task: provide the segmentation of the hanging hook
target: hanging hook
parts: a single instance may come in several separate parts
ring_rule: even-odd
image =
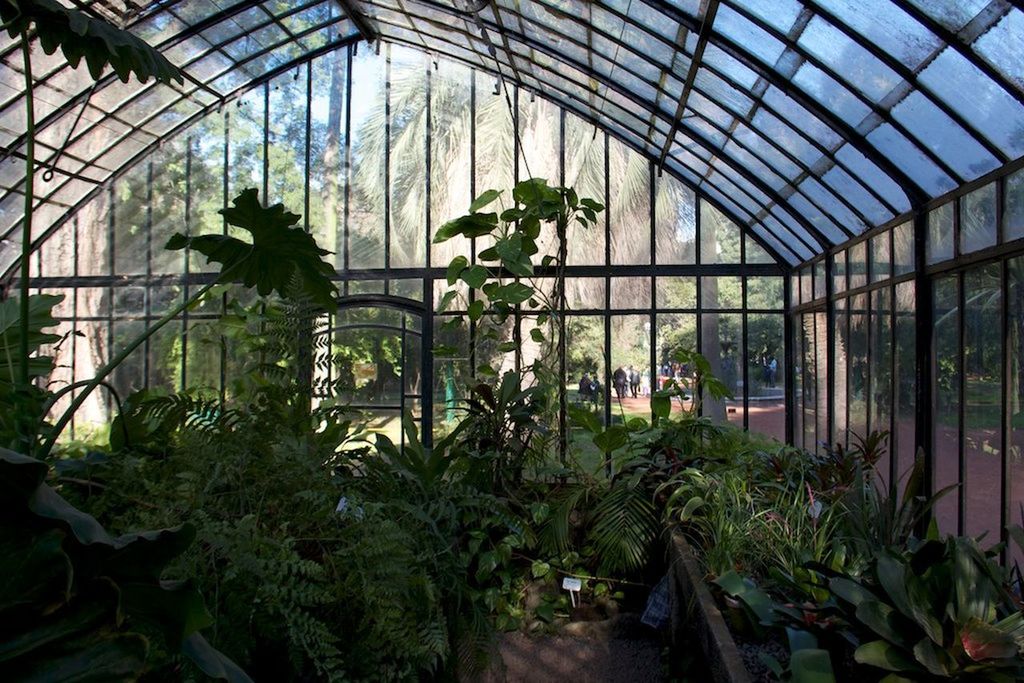
[[[51,182],[54,176],[54,169],[57,165],[70,142],[72,136],[89,102],[99,83],[98,80],[90,87],[74,121],[66,136],[64,141],[60,147],[56,152],[46,171],[41,175],[43,182]]]

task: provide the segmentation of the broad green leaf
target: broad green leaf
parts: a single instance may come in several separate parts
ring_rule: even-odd
[[[856,616],[859,621],[873,631],[877,635],[901,646],[909,648],[912,641],[907,643],[906,636],[913,636],[915,633],[911,624],[905,619],[901,619],[899,614],[889,605],[877,600],[863,600],[856,607]]]
[[[614,425],[593,436],[593,442],[603,453],[608,454],[625,445],[628,441],[628,431],[623,425]]]
[[[471,214],[457,218],[442,225],[435,234],[433,243],[442,243],[455,236],[461,234],[468,238],[480,237],[491,233],[498,224],[497,213],[472,213]]]
[[[499,256],[506,261],[515,261],[521,255],[523,243],[522,236],[518,233],[512,233],[509,237],[498,240],[495,244],[495,248]]]
[[[231,683],[252,683],[252,679],[235,663],[218,650],[212,647],[200,633],[196,632],[190,635],[182,645],[181,652],[200,668],[204,673],[212,678],[227,681]]]
[[[828,651],[821,649],[800,649],[793,652],[790,661],[791,683],[835,683],[835,676]]]
[[[21,322],[20,301],[16,296],[0,301],[0,382],[12,382],[17,374],[20,361]],[[35,354],[42,345],[55,343],[61,339],[59,335],[44,332],[45,329],[58,326],[60,322],[53,317],[52,310],[63,301],[64,295],[37,294],[29,296],[28,345],[30,354]],[[34,378],[47,375],[52,370],[53,362],[51,357],[32,357],[29,364],[29,375]]]
[[[486,281],[489,275],[488,271],[484,266],[478,265],[473,265],[460,275],[461,279],[470,287],[474,289],[479,289]]]
[[[478,196],[472,203],[469,209],[469,213],[475,213],[487,206],[499,198],[503,191],[489,189]]]
[[[445,292],[437,306],[437,312],[442,313],[447,310],[452,302],[459,293],[455,289]]]
[[[528,300],[534,293],[534,289],[526,284],[519,282],[515,282],[499,286],[490,298],[495,301],[503,301],[512,305],[520,304]]]
[[[467,314],[471,321],[476,321],[480,319],[484,311],[484,302],[481,300],[475,300],[468,305]]]
[[[538,328],[534,328],[530,330],[531,340],[537,343],[542,343],[546,340],[543,331]]]
[[[654,415],[659,418],[667,418],[671,412],[671,398],[661,392],[656,392],[652,395],[651,402],[651,408]]]
[[[922,639],[914,645],[913,650],[914,655],[918,662],[928,669],[932,674],[943,677],[948,677],[950,673],[958,667],[956,661],[947,653],[926,637]],[[1014,655],[1017,649],[1014,648]]]
[[[132,74],[143,84],[150,78],[167,85],[173,81],[184,85],[183,74],[165,56],[132,33],[118,28],[107,22],[76,9],[64,6],[55,0],[1,0],[0,5],[0,16],[11,38],[16,38],[33,26],[44,53],[52,55],[60,48],[71,67],[76,68],[84,57],[92,79],[99,80],[108,64],[122,81],[127,83]]]
[[[576,424],[580,425],[592,434],[598,434],[602,429],[601,421],[597,414],[592,411],[570,404],[567,408],[567,413],[570,419]]]
[[[464,256],[458,254],[450,263],[447,269],[446,274],[447,284],[452,287],[458,279],[463,270],[468,266],[468,259]]]
[[[332,278],[335,272],[334,267],[322,259],[329,252],[318,247],[313,237],[296,224],[300,217],[285,210],[281,203],[266,208],[260,204],[257,189],[245,189],[233,201],[234,206],[220,211],[227,223],[251,233],[252,243],[227,235],[186,236],[179,233],[172,236],[166,245],[168,249],[179,250],[187,247],[205,255],[208,262],[220,263],[222,268],[217,281],[224,283],[240,283],[248,287],[254,287],[262,297],[276,291],[285,298],[295,294],[292,290],[295,283],[314,302],[325,310],[332,310],[336,303],[337,288]]]
[[[859,646],[854,653],[855,660],[859,663],[895,672],[923,672],[924,668],[915,661],[907,652],[884,640],[877,640],[865,643]]]
[[[829,588],[835,595],[855,606],[866,600],[878,600],[876,595],[853,580],[842,577],[836,577],[829,580]]]

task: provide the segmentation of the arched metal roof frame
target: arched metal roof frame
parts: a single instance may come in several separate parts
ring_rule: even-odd
[[[1003,138],[1024,129],[1024,69],[1005,47],[1024,32],[1023,0],[994,0],[969,5],[918,0],[594,0],[453,0],[313,0],[294,6],[282,2],[165,0],[145,6],[128,25],[166,51],[203,49],[189,59],[186,74],[207,60],[223,62],[221,70],[190,78],[185,88],[122,86],[109,76],[93,88],[74,83],[74,73],[58,57],[42,75],[40,93],[53,101],[40,123],[44,161],[65,178],[42,199],[52,217],[79,205],[90,184],[105,183],[166,137],[205,113],[276,73],[363,37],[408,44],[494,73],[551,100],[614,135],[708,197],[775,254],[792,263],[913,210],[996,169],[1019,163],[1024,143]],[[19,73],[10,65],[16,43],[0,50],[0,138],[6,158],[17,160],[23,142],[4,121],[17,120],[18,97],[10,95]],[[935,80],[957,68],[985,90],[988,105],[1012,122],[1012,129],[977,117],[977,106]],[[14,217],[21,181],[15,169],[0,167],[7,194],[0,198],[0,229],[8,239],[21,220]],[[908,36],[925,36],[916,55],[895,48],[888,33],[873,41],[879,26],[860,19],[896,18]],[[116,129],[112,148],[96,159],[74,147],[101,127]],[[857,79],[856,66],[874,67],[889,87],[873,92]],[[807,35],[809,27],[832,38],[850,54],[829,55]],[[835,97],[828,99],[799,79],[804,69],[821,77]],[[69,137],[69,150],[52,158],[79,117],[93,122]],[[304,26],[290,17],[326,11],[330,19]],[[121,0],[78,1],[106,13]],[[123,92],[104,109],[88,98]],[[965,160],[950,157],[950,145],[963,143]],[[130,117],[155,99],[157,106],[134,121]],[[323,37],[326,30],[345,34],[332,41]],[[213,39],[228,21],[236,27]],[[842,97],[853,109],[841,110]]]
[[[607,130],[618,131],[617,137],[621,139],[639,152],[644,153],[642,141],[628,139],[636,136],[634,131],[620,129],[621,121],[614,119],[603,121],[586,112],[587,103],[574,93],[564,91],[560,97],[551,100],[561,106]],[[808,233],[807,237],[794,233],[789,234],[813,253],[829,245],[811,224],[802,223],[803,227]],[[533,92],[546,92],[539,86],[546,85],[558,89],[558,84],[550,80],[541,78],[535,73],[520,76],[522,86]],[[761,179],[755,176],[749,176],[739,169],[735,169],[758,191],[776,199],[775,203],[781,203],[781,198]],[[677,163],[687,169],[687,175],[681,179],[698,192],[702,183],[702,173],[676,159]],[[702,136],[689,138],[693,142],[706,150],[709,155],[716,155],[719,151],[712,142]],[[421,49],[429,49],[420,44],[400,38],[390,38],[394,42]],[[755,203],[763,201],[752,195],[749,190],[737,187],[738,191]],[[488,65],[474,67],[487,70],[500,77],[504,75]],[[640,119],[639,113],[623,110],[623,116]],[[573,79],[565,77],[544,69],[545,73],[576,83]],[[622,95],[632,100],[634,96],[626,90],[621,90]],[[441,37],[435,37],[436,40],[443,41],[453,46],[456,44]],[[472,66],[474,64],[462,58],[455,58]],[[814,243],[808,241],[808,237],[814,238]],[[740,226],[747,225],[749,221],[740,223]],[[454,58],[449,52],[445,57]],[[536,83],[530,83],[528,79],[534,79]]]
[[[137,151],[104,181],[88,180],[95,186],[74,205],[57,204],[66,210],[64,215],[47,227],[43,233],[33,240],[33,250],[37,250],[51,235],[72,219],[77,207],[86,204],[107,188],[111,182],[127,172],[159,147],[163,139],[169,139],[186,130],[200,119],[219,109],[250,91],[297,67],[329,52],[356,44],[363,39],[359,34],[345,36],[308,53],[282,64],[258,78],[239,86],[218,101],[208,104],[181,121],[162,136]],[[798,252],[775,236],[756,231],[743,231],[781,264],[795,265],[805,259],[814,249],[809,245],[805,245],[805,250]],[[704,196],[707,201],[743,229],[745,222],[742,215],[719,199]],[[669,173],[700,195],[693,182],[671,168]],[[602,125],[584,112],[567,107],[567,111],[579,114],[589,123],[605,130]],[[608,133],[636,151],[643,153],[635,144],[613,130]],[[46,198],[40,200],[39,206],[46,202],[54,203],[51,197],[67,185],[67,181],[54,188]],[[478,65],[476,70],[483,70],[496,78],[502,77],[495,69],[482,69]],[[66,171],[58,170],[56,174],[72,178]],[[17,264],[13,263],[6,271],[11,273]],[[460,58],[451,59],[464,63]],[[559,105],[559,101],[551,100],[554,104]],[[161,113],[156,112],[149,119]],[[794,239],[800,239],[794,235],[790,235]]]
[[[160,144],[161,139],[171,137],[226,102],[296,66],[325,52],[342,47],[356,41],[360,36],[349,35],[308,55],[301,56],[269,72],[266,76],[240,86],[220,100],[209,103],[158,137],[154,137],[150,143],[122,163],[120,170],[110,170],[110,176],[104,180],[86,179],[97,187],[77,201],[75,206],[82,204],[93,198],[111,179],[115,178],[143,158]],[[749,231],[753,239],[775,257],[779,262],[792,264],[800,261],[816,251],[816,247],[802,242],[806,249],[795,252],[782,241],[761,231]],[[66,181],[52,189],[40,203],[48,203],[66,209],[64,217],[53,224],[33,241],[36,248],[69,218],[74,205],[56,202],[53,198],[69,183]],[[709,201],[738,225],[743,226],[746,222],[722,201],[711,199]],[[121,106],[136,101],[152,88],[159,86],[151,85],[136,92],[121,102]],[[101,123],[95,123],[69,139],[72,145],[78,140],[86,138],[90,131]],[[238,62],[244,64],[277,47],[285,41],[268,46],[263,50]],[[213,50],[192,59],[189,63],[193,63],[220,49],[232,39],[213,44]],[[165,50],[184,41],[188,38],[179,36],[160,44]],[[671,173],[681,181],[695,190],[693,179],[680,176],[678,172]],[[135,123],[139,127],[160,115],[162,109]],[[55,112],[50,115],[58,121],[63,117],[70,116],[71,112]],[[57,172],[70,180],[75,175],[65,169],[57,168]],[[331,21],[309,28],[307,33],[337,22]],[[233,11],[223,13],[222,18],[234,15],[243,8],[236,6]],[[635,150],[636,144],[627,140],[622,140]],[[590,122],[601,127],[592,117],[587,117]],[[611,133],[618,139],[622,139],[622,134]],[[12,228],[5,237],[9,237],[16,228]],[[129,130],[118,142],[131,134]],[[298,9],[318,4],[313,2]],[[270,25],[270,21],[265,21],[261,26]],[[489,69],[492,74],[498,75],[496,71]],[[794,235],[789,235],[794,239],[800,240]],[[185,98],[177,98],[176,103]],[[215,73],[214,79],[221,74]]]
[[[705,134],[689,125],[687,133],[687,140],[707,149],[712,156],[722,154],[724,150]],[[783,198],[762,179],[756,176],[747,178],[756,185],[758,190],[773,198],[773,203],[784,203]],[[816,228],[806,223],[804,227],[815,240],[816,246],[806,242],[805,237],[800,240],[813,250],[826,247],[831,244],[823,237],[818,235]],[[610,87],[616,92],[640,107],[647,106],[634,93],[618,84],[613,83]],[[592,68],[580,63],[574,58],[559,57],[563,63],[571,66],[578,71],[591,77],[597,76]],[[516,33],[515,40],[534,49],[546,50],[543,45],[524,35]],[[707,125],[725,132],[719,124],[703,113],[694,111],[690,118],[699,118]],[[766,167],[770,173],[775,174],[771,167],[770,162],[760,157],[759,153],[750,149],[746,143],[738,142],[736,144],[760,160]],[[654,122],[650,129],[657,129],[657,123],[664,123],[667,127],[671,122],[667,117],[659,117],[657,112],[653,112],[650,117]],[[543,71],[559,78],[563,78],[581,88],[585,86],[563,74],[558,74],[546,67],[542,67]],[[647,111],[636,112],[624,111],[625,115],[635,118],[642,123],[646,119],[642,116]],[[557,89],[558,84],[549,79],[540,79],[535,72],[529,75]],[[563,92],[561,96],[586,104],[576,94]],[[424,45],[411,41],[393,38],[393,40],[416,47],[424,48]],[[857,233],[849,231],[837,224],[835,230],[844,232],[847,238],[852,237]],[[616,66],[643,80],[641,75],[624,66]],[[813,198],[807,197],[808,201],[824,213],[824,209]],[[738,163],[730,154],[727,162],[734,166]],[[434,36],[434,40],[441,40],[447,43],[453,42],[439,36]],[[384,19],[378,19],[380,23],[389,26],[395,26]],[[775,147],[775,143],[764,138],[765,144]],[[520,72],[519,81],[525,83],[525,76]],[[512,51],[520,59],[525,58],[517,51]],[[694,182],[699,185],[701,176],[705,174],[698,174],[698,179]],[[745,175],[745,169],[740,167],[736,169]],[[838,201],[845,203],[842,197],[837,197]],[[858,212],[855,207],[850,206],[851,211]],[[866,225],[870,225],[869,221],[864,220]],[[607,101],[606,97],[598,96]],[[431,19],[426,22],[434,23]],[[563,36],[567,39],[572,40],[567,36]],[[699,89],[694,89],[703,94]]]

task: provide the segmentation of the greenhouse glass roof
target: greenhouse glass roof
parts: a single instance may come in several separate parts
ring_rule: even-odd
[[[184,87],[120,82],[110,75],[94,87],[83,66],[73,71],[56,55],[36,75],[42,158],[55,174],[38,186],[41,210],[34,229],[38,241],[98,186],[158,145],[161,140],[232,98],[314,56],[360,40],[377,39],[409,45],[495,74],[604,128],[716,202],[791,263],[797,263],[1006,166],[1019,166],[1024,151],[1024,13],[1018,0],[605,0],[328,0],[309,2],[163,1],[141,7],[119,0],[76,2],[122,24],[164,52],[187,76]],[[0,54],[0,141],[5,153],[0,214],[0,273],[13,263],[21,213],[21,147],[24,142],[21,59],[15,43],[6,38]]]

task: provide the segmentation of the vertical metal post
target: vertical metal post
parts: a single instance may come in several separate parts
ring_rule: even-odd
[[[192,158],[193,138],[189,135],[186,146],[185,175],[185,235],[191,235],[192,207],[191,195],[192,191]],[[189,316],[187,306],[182,313],[181,336],[182,352],[180,372],[180,390],[185,390],[187,386],[188,344],[188,324]],[[189,297],[190,261],[190,250],[187,245],[183,254],[183,265],[184,277],[182,285],[182,302],[188,301]]]
[[[925,457],[926,489],[929,494],[934,491],[934,477],[935,467],[933,447],[933,421],[934,405],[932,388],[933,344],[934,327],[933,320],[933,281],[926,273],[927,261],[927,214],[920,210],[913,219],[915,267],[914,317],[916,322],[915,351],[915,453],[923,452]]]
[[[432,427],[434,382],[433,361],[434,311],[433,306],[428,299],[423,308],[424,312],[422,326],[421,349],[421,377],[422,395],[421,438],[422,444],[426,447],[432,447],[433,443]],[[425,294],[432,292],[432,279],[428,274],[422,281]]]
[[[786,303],[787,310],[784,316],[784,348],[786,384],[785,397],[785,411],[786,415],[785,426],[785,439],[788,444],[795,445],[794,423],[796,416],[794,395],[795,389],[795,373],[793,347],[794,343],[794,333],[792,297],[792,271],[784,276],[784,299]]]
[[[828,251],[823,262],[825,271],[825,304],[826,326],[826,367],[827,371],[826,390],[826,421],[825,442],[831,445],[835,431],[835,378],[836,370],[834,363],[836,343],[835,298],[834,275],[834,254]]]

